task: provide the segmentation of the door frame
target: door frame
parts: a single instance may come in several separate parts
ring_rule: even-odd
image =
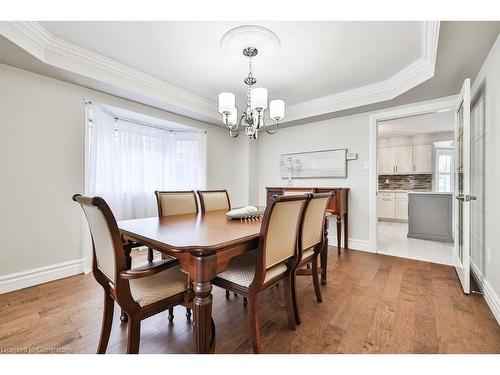
[[[377,208],[378,174],[378,122],[384,120],[388,120],[440,111],[448,111],[455,110],[458,97],[458,94],[440,98],[387,109],[375,112],[369,116],[370,159],[369,198],[369,234],[370,250],[375,253],[378,253],[377,244],[378,237],[377,230],[378,225]]]

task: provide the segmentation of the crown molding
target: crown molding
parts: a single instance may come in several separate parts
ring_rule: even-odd
[[[105,84],[117,89],[126,91],[162,104],[163,109],[189,117],[213,123],[220,124],[220,119],[215,102],[135,69],[54,36],[37,22],[11,21],[0,22],[0,34],[19,46],[43,62],[50,65]],[[315,116],[392,99],[434,76],[439,33],[440,21],[423,21],[421,25],[421,56],[403,69],[384,81],[310,100],[287,107],[286,122]]]
[[[392,99],[427,80],[434,76],[438,43],[440,21],[425,21],[421,23],[421,57],[416,60],[386,80],[372,84],[292,105],[287,108],[286,121],[291,121],[361,106]]]
[[[137,93],[142,96],[169,104],[173,112],[211,122],[220,120],[216,102],[195,94],[172,84],[86,49],[66,41],[53,35],[37,22],[27,21],[9,21],[0,23],[0,34],[19,46],[46,64],[110,85],[119,89]]]

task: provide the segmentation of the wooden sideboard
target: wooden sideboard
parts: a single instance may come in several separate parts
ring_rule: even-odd
[[[269,201],[270,197],[274,195],[282,195],[288,192],[294,193],[309,192],[317,193],[335,191],[335,196],[331,199],[327,209],[327,211],[336,216],[337,232],[337,245],[338,253],[342,252],[341,251],[342,221],[344,225],[344,249],[348,249],[348,196],[349,188],[341,187],[266,187],[267,196],[266,200]]]

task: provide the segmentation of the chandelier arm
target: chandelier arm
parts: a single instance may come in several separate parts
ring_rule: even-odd
[[[228,130],[233,131],[237,130],[238,129],[238,125],[237,123],[232,125],[231,126],[228,120],[229,116],[225,116],[224,124],[225,124]]]
[[[272,131],[269,130],[270,126],[265,125],[265,129],[267,133],[273,135],[271,134],[276,134],[278,130],[278,121],[275,121],[275,129]]]
[[[246,114],[247,113],[243,112],[240,117],[238,125],[238,127],[242,125],[242,122],[246,115]]]

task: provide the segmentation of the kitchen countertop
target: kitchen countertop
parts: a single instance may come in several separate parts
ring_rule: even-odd
[[[443,192],[425,191],[410,191],[407,193],[412,194],[421,194],[438,195],[453,195],[453,193],[451,192]]]
[[[431,193],[431,191],[421,190],[414,190],[392,189],[378,189],[379,192],[394,193],[402,193],[419,192],[426,192]]]

